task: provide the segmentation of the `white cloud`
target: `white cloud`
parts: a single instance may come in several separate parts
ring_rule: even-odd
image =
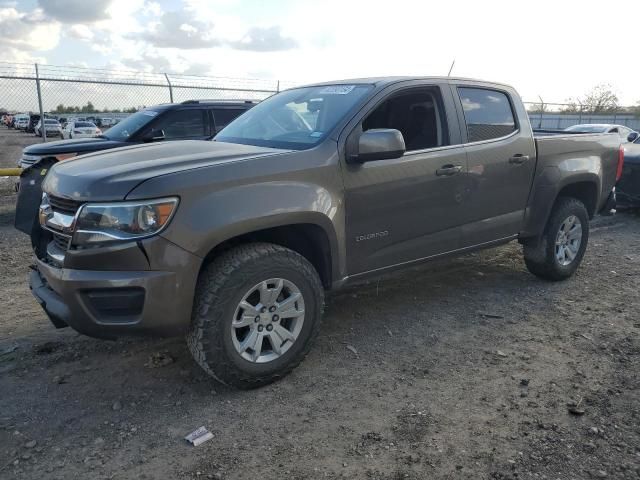
[[[85,0],[39,0],[39,4],[45,14],[54,19],[64,23],[70,23],[93,22],[108,18],[107,10],[113,0],[103,0],[99,1]]]
[[[284,36],[281,31],[281,27],[276,26],[266,28],[258,27],[253,27],[238,41],[229,42],[229,45],[236,49],[263,52],[279,51],[292,49],[298,46],[298,42],[291,37]]]
[[[24,1],[0,3],[8,7],[0,8],[0,53],[7,52],[2,59],[39,55],[39,51],[57,48],[61,22],[67,35],[88,41],[94,53],[86,58],[69,58],[69,61],[87,61],[92,64],[125,61],[146,71],[158,69],[239,77],[255,74],[299,82],[379,75],[446,75],[452,60],[456,59],[453,75],[488,79],[512,84],[528,99],[536,100],[539,94],[548,102],[579,96],[598,83],[610,83],[619,91],[622,104],[633,104],[639,99],[632,48],[623,47],[637,43],[634,28],[617,29],[615,44],[577,37],[573,25],[599,25],[618,22],[619,11],[633,11],[637,0],[620,0],[615,9],[603,9],[601,2],[590,0],[558,2],[554,0],[521,3],[516,10],[505,0],[455,0],[443,3],[377,0],[337,0],[258,3],[235,0],[175,0],[168,2],[157,0],[39,0],[43,8],[24,13]],[[60,48],[56,58],[74,54]],[[172,11],[163,11],[170,2]]]
[[[36,50],[50,50],[56,47],[58,43],[60,30],[59,24],[42,21],[39,11],[27,13],[20,12],[14,8],[0,8],[0,46],[17,50],[31,51]]]
[[[86,25],[82,24],[75,24],[70,27],[66,34],[70,37],[76,39],[88,41],[94,39],[94,34],[92,30]]]

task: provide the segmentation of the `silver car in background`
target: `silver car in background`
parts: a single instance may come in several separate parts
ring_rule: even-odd
[[[639,133],[626,126],[613,124],[580,124],[578,125],[574,125],[565,129],[564,131],[579,133],[617,133],[620,137],[622,143],[627,143],[634,142],[639,137]]]
[[[47,137],[58,136],[62,137],[62,127],[58,120],[52,119],[44,119],[44,128]],[[37,136],[43,136],[42,129],[42,120],[39,120],[34,129],[34,134]]]
[[[95,137],[102,134],[102,132],[94,123],[86,121],[71,121],[67,123],[62,131],[62,136],[64,139],[83,138],[90,138]]]

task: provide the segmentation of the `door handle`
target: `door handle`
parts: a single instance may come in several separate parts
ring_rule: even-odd
[[[530,157],[527,155],[517,154],[509,158],[509,163],[515,165],[520,165],[524,163],[529,160]]]
[[[462,166],[458,165],[445,165],[440,168],[436,170],[436,175],[439,176],[451,176],[457,174],[462,171]]]

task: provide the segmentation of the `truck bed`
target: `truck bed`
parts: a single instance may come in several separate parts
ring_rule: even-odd
[[[596,211],[606,199],[616,182],[616,172],[618,161],[618,154],[621,142],[618,134],[590,134],[565,132],[543,131],[534,131],[534,138],[537,154],[536,177],[542,173],[544,169],[555,169],[557,175],[562,176],[566,174],[576,175],[601,170],[601,182],[598,194],[599,200]]]

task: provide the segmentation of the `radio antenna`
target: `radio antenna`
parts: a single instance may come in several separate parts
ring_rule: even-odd
[[[454,58],[449,70],[448,75],[450,77],[455,64],[455,58]]]

